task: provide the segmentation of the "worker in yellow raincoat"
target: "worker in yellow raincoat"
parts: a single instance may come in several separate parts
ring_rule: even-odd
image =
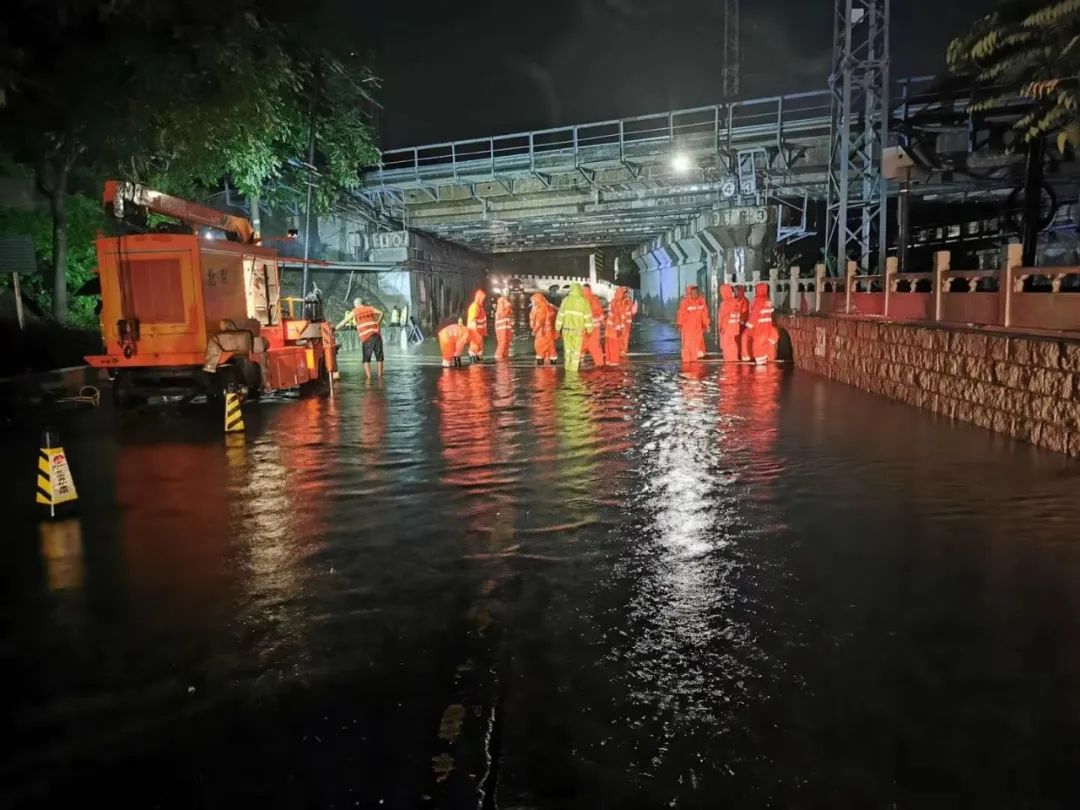
[[[555,331],[562,337],[564,349],[564,362],[568,370],[577,371],[580,364],[583,339],[593,331],[593,319],[592,308],[584,296],[582,285],[576,282],[571,284],[569,292],[560,307],[556,318]]]

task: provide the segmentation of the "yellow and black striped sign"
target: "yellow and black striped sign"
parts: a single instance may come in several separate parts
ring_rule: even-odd
[[[235,393],[226,393],[225,402],[225,432],[243,432],[245,428],[241,407],[241,399],[239,395]]]
[[[36,495],[36,503],[52,507],[78,498],[77,493],[64,451],[59,447],[42,447],[39,452]]]

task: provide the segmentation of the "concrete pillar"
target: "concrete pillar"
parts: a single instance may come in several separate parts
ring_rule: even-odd
[[[934,305],[934,320],[939,323],[943,317],[943,297],[945,290],[945,273],[950,269],[951,261],[951,255],[949,251],[936,251],[933,256],[933,283]]]
[[[789,292],[789,308],[793,313],[801,312],[801,297],[799,289],[799,283],[800,271],[798,266],[792,266],[789,270],[789,281],[790,285]]]
[[[887,318],[889,314],[891,293],[893,292],[893,287],[896,282],[896,277],[899,266],[899,258],[896,256],[888,256],[886,260],[885,276],[883,280],[884,307],[883,314]]]
[[[822,312],[822,297],[826,274],[826,264],[820,263],[815,266],[815,284],[814,311],[818,313]]]
[[[857,270],[857,264],[853,261],[849,261],[847,264],[845,280],[845,314],[851,314],[852,294],[854,290]]]
[[[1014,278],[1013,269],[1022,266],[1023,256],[1023,246],[1019,244],[1008,244],[1003,252],[1003,264],[998,284],[999,294],[1003,291],[1004,299],[1004,305],[1003,322],[1006,327],[1011,326],[1012,318],[1012,304],[1014,293],[1018,291],[1014,287]]]

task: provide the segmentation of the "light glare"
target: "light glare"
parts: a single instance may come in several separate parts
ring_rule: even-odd
[[[680,153],[674,155],[672,158],[671,164],[674,171],[679,174],[685,174],[692,168],[692,164],[688,155]]]

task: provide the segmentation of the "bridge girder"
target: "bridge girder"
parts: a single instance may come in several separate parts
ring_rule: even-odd
[[[827,197],[830,160],[831,91],[780,96],[626,119],[383,152],[382,165],[364,172],[359,193],[395,214],[407,227],[423,230],[475,249],[493,253],[569,246],[582,247],[634,245],[659,237],[709,211],[733,206],[769,204],[786,200],[798,206]],[[970,140],[969,98],[920,90],[930,79],[903,81],[903,104],[890,114],[906,130],[923,125],[932,152],[937,137],[950,157],[935,170],[934,178],[918,188],[917,195],[959,195],[1008,189],[1017,169],[1002,159],[1000,175],[989,176],[979,154],[954,155],[956,134]],[[675,170],[675,154],[691,167],[682,174]],[[751,178],[738,169],[753,166]]]

